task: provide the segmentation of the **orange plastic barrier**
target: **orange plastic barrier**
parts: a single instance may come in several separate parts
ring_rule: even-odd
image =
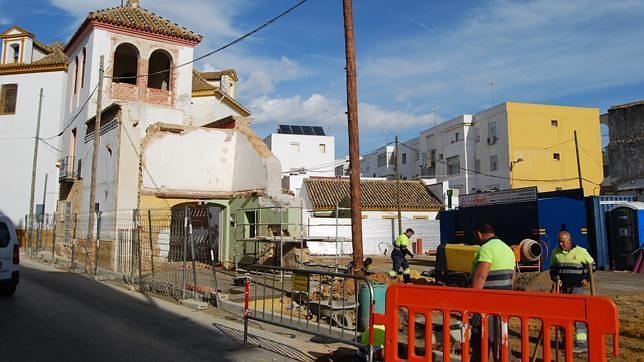
[[[469,323],[471,317],[477,313],[481,316],[481,361],[487,361],[489,352],[488,339],[488,316],[497,316],[501,319],[502,341],[501,352],[503,361],[510,361],[508,342],[508,324],[510,318],[518,318],[521,322],[521,347],[522,361],[530,361],[531,355],[528,327],[529,319],[537,319],[541,321],[544,341],[550,341],[550,327],[559,327],[565,331],[565,361],[573,361],[573,339],[575,322],[586,322],[588,333],[588,361],[604,361],[606,352],[605,335],[613,335],[613,354],[618,357],[618,339],[619,327],[617,307],[613,301],[606,297],[582,295],[562,295],[492,290],[478,290],[458,288],[396,284],[388,287],[386,295],[386,311],[384,315],[374,313],[374,324],[384,324],[386,336],[385,347],[385,361],[432,361],[432,317],[434,311],[442,312],[443,326],[443,360],[450,361],[451,339],[450,330],[451,322],[450,313],[457,313],[462,316],[464,335],[461,343],[461,361],[469,361],[471,352],[470,347],[471,327]],[[407,308],[409,320],[413,321],[416,315],[423,315],[425,319],[425,356],[418,356],[415,352],[415,323],[407,323],[407,352],[405,358],[399,356],[398,340],[399,308]],[[553,361],[550,343],[542,343],[543,361]]]

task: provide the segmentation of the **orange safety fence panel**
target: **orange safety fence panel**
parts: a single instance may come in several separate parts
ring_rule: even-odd
[[[613,335],[613,355],[618,356],[618,339],[619,327],[617,307],[610,298],[598,296],[556,294],[493,290],[479,290],[459,288],[396,284],[388,287],[386,295],[386,311],[384,315],[375,314],[372,319],[375,324],[384,324],[386,336],[385,345],[385,361],[432,361],[433,314],[439,311],[442,315],[442,341],[443,361],[450,361],[452,314],[460,314],[461,323],[461,361],[469,361],[472,351],[470,351],[470,339],[479,334],[481,361],[487,361],[491,347],[488,343],[489,323],[500,324],[501,343],[500,350],[502,361],[510,361],[508,325],[511,317],[520,319],[521,361],[531,361],[531,354],[528,327],[528,320],[540,320],[543,341],[551,341],[551,328],[564,331],[565,361],[573,361],[573,336],[576,323],[585,323],[587,327],[588,361],[604,361],[606,352],[605,335]],[[423,356],[418,355],[415,347],[416,337],[416,316],[423,316],[426,326],[424,332],[425,351]],[[399,351],[399,331],[400,321],[399,311],[402,307],[407,310],[406,340],[407,348]],[[550,343],[541,343],[543,361],[555,360]],[[471,317],[480,315],[480,332],[472,333]]]

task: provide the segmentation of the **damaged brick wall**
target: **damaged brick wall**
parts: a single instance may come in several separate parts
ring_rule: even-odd
[[[610,141],[607,146],[607,150],[609,161],[610,174],[614,185],[635,180],[640,178],[644,178],[644,162],[640,159],[644,153],[644,100],[633,104],[614,107],[608,111],[608,124],[610,132]]]

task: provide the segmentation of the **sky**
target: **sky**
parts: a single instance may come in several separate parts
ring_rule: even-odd
[[[644,0],[459,0],[353,0],[358,77],[358,92],[361,154],[365,154],[392,141],[396,134],[403,140],[418,136],[419,132],[461,114],[473,114],[505,101],[596,107],[603,113],[611,106],[644,99]],[[342,0],[309,0],[293,12],[245,41],[196,63],[199,70],[236,69],[240,78],[237,98],[254,115],[253,128],[262,138],[276,130],[278,124],[321,125],[336,138],[336,158],[343,158],[348,152]],[[140,0],[141,6],[199,33],[205,37],[195,50],[197,56],[216,48],[256,27],[297,2],[292,0]],[[0,0],[0,27],[18,25],[32,32],[41,42],[68,41],[89,11],[120,5],[122,0]]]

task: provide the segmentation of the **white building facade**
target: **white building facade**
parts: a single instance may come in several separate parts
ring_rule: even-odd
[[[0,186],[3,195],[0,199],[0,213],[8,215],[18,228],[24,228],[26,216],[30,210],[30,200],[33,158],[41,90],[42,88],[42,110],[41,114],[36,168],[34,204],[34,213],[42,212],[44,202],[44,212],[51,215],[55,211],[58,192],[58,140],[55,136],[60,132],[63,109],[63,97],[67,73],[67,61],[60,44],[45,45],[36,40],[33,34],[17,26],[13,26],[0,35],[2,41],[0,69],[0,156],[0,166],[3,176],[0,181]]]
[[[198,72],[192,65],[194,47],[202,40],[200,36],[141,7],[138,1],[129,0],[126,5],[90,13],[64,49],[70,64],[64,98],[63,133],[61,143],[59,210],[67,221],[74,214],[80,215],[82,221],[93,211],[127,210],[169,206],[168,202],[157,202],[170,197],[188,201],[203,198],[229,198],[237,192],[244,192],[246,186],[255,191],[269,189],[279,193],[279,164],[266,149],[255,147],[262,140],[251,133],[246,117],[251,113],[235,100],[237,76],[233,69],[220,72]],[[99,147],[97,156],[95,204],[90,208],[93,145],[96,140],[95,126],[101,57],[104,71]],[[256,166],[257,172],[268,172],[266,176],[253,179],[252,173],[238,172],[235,166],[243,164],[245,160]],[[116,220],[103,220],[106,229]]]
[[[303,180],[312,176],[335,176],[335,167],[339,164],[335,159],[335,145],[333,136],[327,136],[321,127],[313,126],[280,125],[278,130],[264,139],[264,141],[272,152],[280,161],[282,168],[282,188],[290,190],[295,195],[299,195]]]

